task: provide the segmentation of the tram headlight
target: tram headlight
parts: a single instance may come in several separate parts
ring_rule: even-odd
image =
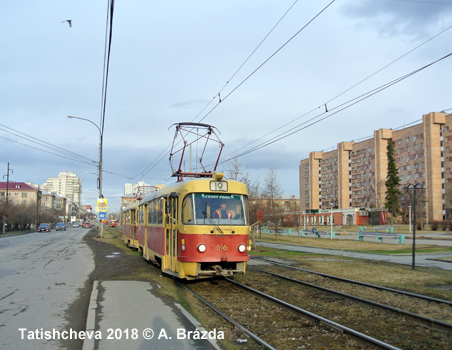
[[[200,244],[199,246],[198,244],[198,251],[202,253],[204,253],[206,250],[206,246],[204,244]]]
[[[246,250],[246,246],[244,244],[240,244],[238,247],[238,249],[240,253],[244,253]]]

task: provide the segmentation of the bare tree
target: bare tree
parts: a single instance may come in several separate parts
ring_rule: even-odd
[[[278,240],[278,229],[284,219],[285,209],[280,200],[282,195],[282,191],[281,186],[278,181],[276,172],[273,166],[269,170],[266,177],[264,181],[264,186],[262,192],[262,198],[264,206],[263,215],[266,221],[270,223],[274,226],[275,230],[275,239]]]
[[[237,157],[229,163],[229,167],[227,175],[228,179],[243,182],[246,186],[248,190],[249,223],[253,226],[253,230],[258,221],[258,212],[260,211],[259,200],[261,196],[261,191],[259,181],[258,179],[253,180],[250,176],[249,172],[247,168],[243,168],[242,163],[238,162]],[[253,245],[254,243],[254,234],[253,236]]]

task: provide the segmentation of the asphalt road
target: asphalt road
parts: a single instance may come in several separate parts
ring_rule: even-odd
[[[1,237],[0,242],[0,349],[62,349],[61,341],[43,339],[52,331],[51,337],[55,338],[59,331],[62,337],[63,331],[67,330],[68,321],[66,313],[69,307],[79,296],[80,289],[84,284],[94,267],[94,262],[91,250],[81,238],[88,232],[80,228],[69,228],[65,231],[57,231],[53,230],[49,233],[37,233],[14,236]]]

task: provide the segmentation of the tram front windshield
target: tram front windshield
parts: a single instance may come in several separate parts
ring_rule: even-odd
[[[182,212],[182,220],[184,224],[205,225],[247,225],[247,197],[242,195],[201,193],[194,193],[184,197]]]

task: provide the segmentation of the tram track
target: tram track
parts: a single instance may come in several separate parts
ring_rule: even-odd
[[[364,349],[371,348],[378,349],[399,349],[399,348],[313,313],[270,295],[225,277],[224,281],[220,281],[215,291],[210,288],[204,288],[210,282],[204,282],[183,286],[195,295],[208,306],[229,322],[252,338],[262,346],[269,349],[282,348],[280,344],[284,344],[285,349],[297,349],[304,346],[308,348],[319,348],[323,347],[330,348]],[[241,313],[231,309],[232,302],[218,299],[215,295],[220,294],[226,299],[226,295],[222,293],[226,288],[228,292],[227,299],[238,300],[243,299],[247,300],[246,307]],[[287,333],[291,334],[293,338],[287,338]],[[248,296],[242,296],[244,292]],[[253,318],[259,321],[253,322]]]
[[[441,299],[419,294],[387,287],[377,285],[354,280],[344,278],[315,271],[304,269],[290,265],[285,264],[272,260],[259,257],[252,257],[253,260],[258,260],[266,262],[275,265],[290,269],[304,272],[315,275],[321,276],[326,278],[344,282],[349,283],[355,284],[360,286],[372,288],[382,291],[386,291],[391,292],[402,295],[409,296],[424,300],[443,304],[447,305],[452,306],[452,301]]]
[[[452,334],[452,324],[426,317],[413,313],[369,300],[359,297],[319,286],[299,280],[278,274],[254,267],[252,268],[254,270],[269,274],[278,278],[284,279],[295,283],[310,287],[315,288],[319,290],[337,295],[343,297],[351,299],[371,306],[378,307],[387,311],[389,311],[418,323],[426,327],[438,329]]]
[[[365,304],[383,309],[411,320],[431,329],[437,329],[452,334],[452,324],[439,320],[424,316],[398,308],[397,308],[360,297],[335,290],[327,288],[290,277],[255,267],[251,267],[251,269],[275,276],[275,277],[320,290],[326,292],[342,297],[351,299]],[[449,305],[451,305],[449,301],[432,298],[422,295],[411,293],[409,293],[411,298],[419,298],[424,300],[428,300]],[[376,286],[377,285],[367,285],[367,287],[371,287],[378,290],[387,290],[388,288]],[[391,289],[391,292],[407,295],[405,292],[393,289]],[[356,283],[356,281],[341,279],[343,282]],[[288,265],[285,266],[289,268],[295,268]],[[328,276],[328,278],[335,277],[333,276]]]
[[[200,300],[235,327],[235,332],[243,334],[250,339],[244,349],[297,349],[304,348],[365,349],[373,348],[380,349],[448,349],[452,341],[451,324],[429,317],[419,320],[416,315],[393,308],[384,309],[376,303],[365,303],[361,300],[327,290],[328,288],[320,289],[290,281],[293,277],[281,279],[275,272],[256,269],[249,264],[246,276],[236,275],[235,280],[217,279],[181,284],[191,291]],[[401,296],[417,300],[411,303],[416,307],[418,301],[429,304],[438,304],[442,308],[450,308],[450,301],[428,297],[402,291]],[[297,273],[312,273],[305,270],[278,263],[280,269],[288,270],[288,266]],[[361,285],[361,282],[351,281],[355,285],[354,289],[374,288],[374,285]],[[331,283],[335,276],[311,272],[320,276]],[[383,287],[382,292],[387,293],[397,291]],[[350,280],[337,278],[343,284]]]
[[[246,278],[242,279],[243,283],[252,288],[256,288],[279,298],[331,320],[332,319],[346,326],[371,336],[404,349],[414,348],[419,349],[449,349],[452,342],[452,324],[438,320],[370,301],[351,295],[312,285],[308,283],[300,282],[291,277],[282,279],[276,274],[249,266]],[[449,303],[438,303],[439,299],[435,299],[435,310],[449,308],[448,318],[452,317],[452,311],[449,306],[443,305]],[[407,302],[412,306],[418,305],[417,300]],[[360,293],[360,287],[355,287],[357,293]],[[421,299],[421,304],[426,302]]]

